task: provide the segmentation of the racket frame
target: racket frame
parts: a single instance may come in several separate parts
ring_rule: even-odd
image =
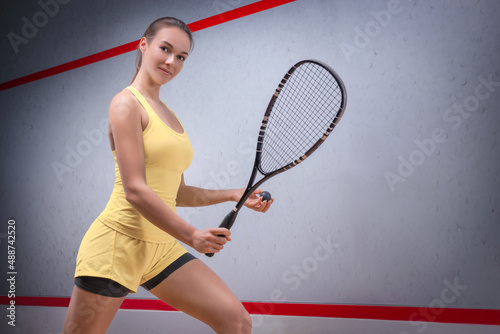
[[[271,99],[267,107],[260,129],[257,142],[256,154],[254,163],[249,181],[244,193],[232,211],[230,211],[222,221],[218,227],[230,229],[233,225],[239,211],[250,196],[260,185],[272,177],[277,175],[296,166],[308,158],[326,139],[331,133],[342,117],[346,107],[347,97],[346,90],[343,82],[339,75],[329,66],[317,60],[308,59],[300,61],[290,68],[286,75],[282,79]],[[335,79],[341,91],[341,101],[339,110],[336,116],[321,138],[309,149],[302,156],[283,167],[268,173],[264,172],[260,166],[262,150],[267,124],[274,105],[281,91],[289,78],[295,71],[299,67],[305,63],[314,63],[326,69]],[[264,177],[254,184],[254,182],[258,171]],[[210,257],[215,253],[207,253],[206,255]]]

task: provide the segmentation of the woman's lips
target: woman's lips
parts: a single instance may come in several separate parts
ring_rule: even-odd
[[[165,74],[171,76],[172,74],[171,72],[167,70],[160,67],[158,68]]]

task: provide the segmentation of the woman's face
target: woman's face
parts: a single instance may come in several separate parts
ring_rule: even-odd
[[[140,44],[142,55],[142,61],[141,68],[147,71],[152,81],[161,85],[170,81],[179,74],[183,67],[184,62],[187,58],[191,45],[189,37],[184,31],[176,27],[164,27],[159,30],[152,41],[147,41],[144,37]]]

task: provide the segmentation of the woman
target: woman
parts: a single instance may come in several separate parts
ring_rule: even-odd
[[[83,239],[78,253],[74,288],[62,333],[105,333],[126,295],[137,290],[139,284],[166,303],[206,323],[217,333],[251,333],[251,319],[241,303],[220,278],[202,262],[187,252],[177,241],[181,241],[201,253],[219,252],[230,239],[230,231],[222,228],[197,229],[176,215],[176,206],[201,206],[239,200],[244,190],[207,190],[189,186],[184,183],[183,172],[192,161],[192,148],[184,129],[174,114],[159,98],[160,87],[179,75],[192,47],[193,41],[188,27],[181,21],[174,18],[161,18],[151,24],[140,41],[137,72],[130,86],[114,96],[109,108],[109,137],[115,161],[115,184],[108,205],[91,226]],[[245,203],[247,207],[263,212],[267,211],[272,203],[261,200],[258,189]]]

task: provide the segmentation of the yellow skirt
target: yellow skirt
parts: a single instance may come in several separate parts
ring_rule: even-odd
[[[137,287],[146,282],[157,275],[187,251],[178,241],[172,238],[172,242],[158,244],[135,239],[110,228],[98,219],[96,219],[83,238],[77,257],[75,277],[84,276],[100,277],[110,279],[126,287],[133,293],[137,293]]]

